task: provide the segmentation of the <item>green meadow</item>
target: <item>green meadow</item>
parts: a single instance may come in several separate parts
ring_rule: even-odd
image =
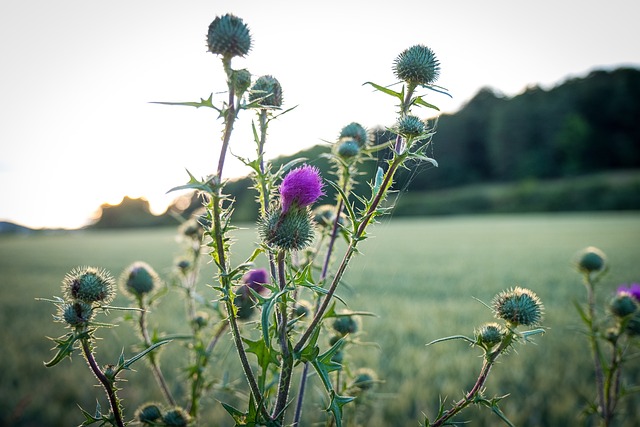
[[[584,301],[585,289],[572,266],[572,258],[579,249],[593,244],[608,255],[610,270],[597,287],[599,300],[608,301],[618,285],[640,281],[640,213],[602,213],[468,216],[411,219],[389,218],[371,228],[370,237],[359,246],[362,253],[351,264],[339,294],[351,310],[374,312],[375,316],[361,318],[362,329],[357,338],[361,345],[349,347],[347,357],[350,368],[372,368],[381,380],[359,408],[358,420],[367,426],[417,426],[425,414],[434,416],[440,397],[450,403],[473,385],[481,363],[480,352],[462,341],[451,341],[425,346],[434,339],[457,334],[472,336],[475,327],[493,319],[487,306],[497,292],[518,285],[534,290],[545,304],[544,333],[500,359],[487,384],[487,397],[509,395],[500,406],[516,426],[589,425],[580,415],[586,401],[594,396],[592,365],[587,342],[573,302]],[[107,268],[116,278],[129,263],[140,260],[148,262],[167,280],[179,248],[172,228],[125,231],[97,231],[0,237],[0,313],[1,319],[0,424],[15,426],[71,426],[84,421],[77,404],[93,413],[97,398],[105,409],[107,402],[79,353],[48,370],[42,363],[53,356],[51,338],[64,334],[63,324],[52,322],[53,304],[35,299],[60,295],[60,282],[68,271],[77,266],[89,265]],[[233,394],[226,385],[245,388],[232,347],[224,341],[211,368],[220,382],[203,403],[209,410],[203,426],[233,426],[216,400],[243,399]],[[98,331],[98,362],[115,363],[123,347],[126,355],[133,356],[136,339],[129,323],[117,321],[123,314],[113,310],[106,320],[120,325]],[[147,400],[162,400],[146,365],[139,362],[121,384],[126,414],[131,417],[136,407]],[[151,323],[170,333],[186,332],[186,325],[179,323],[185,309],[178,293],[172,289],[151,315]],[[169,377],[181,377],[185,343],[174,341],[162,351],[163,368]],[[304,425],[314,425],[324,403],[318,378],[312,378],[306,401]],[[640,424],[640,396],[630,396],[620,406],[619,426],[632,426]],[[232,248],[239,262],[251,253],[257,238],[249,227],[235,232],[238,241]],[[474,425],[500,425],[500,421],[487,410],[473,410],[461,414]],[[213,266],[203,266],[200,290],[206,297],[215,298],[215,293],[205,285],[212,282]],[[634,359],[624,374],[630,385],[640,384],[640,359]],[[127,304],[126,298],[118,296],[115,305]],[[355,414],[347,413],[345,421],[355,420]],[[185,390],[174,389],[179,397]]]

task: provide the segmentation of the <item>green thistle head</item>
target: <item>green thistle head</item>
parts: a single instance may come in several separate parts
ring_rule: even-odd
[[[611,299],[609,306],[610,311],[617,317],[622,318],[632,314],[638,309],[638,305],[635,299],[631,294],[624,292],[620,292],[615,296]]]
[[[258,78],[252,87],[249,96],[249,102],[258,102],[259,105],[264,108],[278,108],[282,106],[283,102],[283,97],[282,88],[278,80],[272,76],[266,75]]]
[[[94,315],[94,311],[91,304],[81,301],[74,301],[76,302],[67,303],[60,306],[60,312],[57,319],[59,319],[71,327],[76,328],[82,328],[88,326]]]
[[[208,50],[215,54],[219,54],[226,58],[238,56],[243,57],[250,51],[252,42],[248,26],[244,23],[242,19],[231,14],[216,17],[213,22],[209,25],[207,39]]]
[[[438,60],[436,59],[435,54],[431,49],[423,45],[415,45],[403,51],[395,60],[393,67],[394,72],[397,77],[408,84],[413,86],[426,85],[430,85],[436,81],[440,72],[440,65]]]
[[[355,316],[349,315],[341,315],[343,316],[336,317],[332,324],[332,328],[338,333],[343,336],[348,334],[352,334],[357,332],[359,328],[358,322],[355,318]]]
[[[152,267],[146,263],[141,261],[136,261],[124,270],[119,279],[122,289],[134,297],[139,298],[146,294],[150,293],[155,287],[157,287],[160,280],[158,275]]]
[[[606,255],[600,249],[590,246],[579,251],[576,257],[576,265],[579,271],[589,274],[589,273],[601,271],[605,268],[607,259]]]
[[[135,415],[136,419],[140,422],[144,424],[152,424],[152,426],[156,422],[162,417],[162,413],[160,405],[153,403],[146,403],[138,408]]]
[[[506,332],[503,326],[494,322],[486,323],[476,330],[475,334],[477,343],[484,348],[489,349],[496,345],[500,343],[504,337]]]
[[[189,414],[183,409],[179,407],[175,407],[165,412],[162,417],[162,421],[165,426],[178,427],[186,427],[191,420]]]
[[[353,122],[348,125],[342,128],[339,136],[339,140],[342,140],[344,138],[349,138],[355,140],[359,147],[361,148],[367,145],[369,141],[369,136],[367,130],[363,126],[355,122]]]
[[[337,153],[341,158],[346,159],[350,159],[358,155],[361,147],[355,139],[349,137],[345,137],[340,139],[339,144],[337,149]]]
[[[361,391],[367,391],[371,389],[375,384],[378,381],[376,373],[372,370],[367,368],[359,368],[355,373],[354,381],[352,385]]]
[[[102,304],[107,304],[111,302],[115,296],[114,278],[105,270],[92,267],[80,267],[74,269],[64,277],[62,288],[67,300],[82,301],[90,304],[96,302]]]
[[[251,85],[251,73],[246,69],[242,69],[240,70],[234,70],[232,74],[232,81],[234,89],[236,96],[240,97],[248,90]]]
[[[493,299],[493,307],[496,317],[504,320],[514,327],[519,325],[532,326],[539,324],[542,318],[543,310],[543,306],[537,295],[532,291],[527,288],[516,287],[500,293]]]
[[[277,248],[283,250],[298,250],[303,249],[310,245],[313,240],[315,234],[315,230],[311,216],[308,208],[304,207],[292,207],[284,213],[281,209],[272,209],[266,216],[261,218],[258,223],[258,227],[259,233],[262,239],[268,246]]]
[[[426,128],[425,123],[419,118],[415,116],[411,115],[404,115],[398,119],[396,126],[396,132],[400,135],[406,138],[418,137],[425,132]]]

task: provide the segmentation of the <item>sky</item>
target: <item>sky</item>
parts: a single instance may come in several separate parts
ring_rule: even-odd
[[[166,191],[187,181],[186,168],[198,178],[216,171],[222,125],[214,110],[160,105],[153,101],[197,101],[212,94],[221,102],[226,85],[219,57],[207,52],[205,42],[208,26],[215,17],[231,12],[248,23],[254,43],[247,57],[234,59],[233,68],[247,68],[255,76],[274,75],[283,87],[285,108],[297,107],[271,124],[266,155],[270,159],[335,139],[343,126],[355,121],[370,128],[395,122],[394,100],[362,84],[368,80],[385,86],[396,82],[391,66],[400,51],[421,43],[433,49],[442,66],[438,84],[450,90],[451,98],[430,91],[425,100],[440,107],[441,114],[457,112],[481,87],[489,87],[511,97],[534,85],[549,89],[569,78],[585,76],[590,70],[640,65],[640,26],[636,25],[640,7],[635,1],[545,0],[534,2],[503,0],[481,2],[473,0],[316,1],[198,0],[109,0],[0,0],[0,219],[36,228],[76,228],[87,224],[103,203],[118,204],[124,196],[147,198],[154,213],[161,213],[179,194]],[[250,158],[256,151],[250,132],[253,113],[243,112],[236,124],[230,152]],[[224,175],[229,178],[247,175],[248,169],[228,155]],[[423,117],[433,117],[435,110],[421,110]]]

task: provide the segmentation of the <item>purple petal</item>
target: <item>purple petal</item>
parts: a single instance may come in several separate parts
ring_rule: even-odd
[[[282,207],[282,212],[287,212],[292,205],[303,207],[309,206],[324,194],[323,189],[323,183],[318,168],[306,164],[301,167],[294,169],[285,176],[280,186],[280,191]]]

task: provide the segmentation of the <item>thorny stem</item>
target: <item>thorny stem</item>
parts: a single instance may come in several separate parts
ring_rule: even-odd
[[[362,221],[352,237],[344,256],[338,268],[328,291],[310,324],[301,337],[294,348],[294,352],[298,353],[306,343],[324,315],[351,258],[355,252],[357,244],[364,235],[365,231],[392,182],[395,173],[397,169],[407,156],[405,155],[396,155],[388,169],[378,192],[375,196],[369,208],[363,217]]]
[[[328,268],[334,245],[336,240],[339,227],[340,216],[342,212],[344,201],[340,198],[336,212],[336,216],[334,222],[323,265],[319,281],[322,283],[325,279],[328,273]],[[300,382],[299,391],[296,408],[293,425],[293,427],[297,427],[299,424],[301,416],[307,377],[309,368],[309,364],[305,362]]]
[[[589,335],[594,361],[594,368],[598,405],[599,410],[605,426],[609,425],[610,418],[608,412],[608,406],[605,400],[605,393],[602,356],[597,337],[597,332],[595,323],[595,298],[593,284],[590,273],[584,273],[584,281],[587,291],[588,317]]]
[[[222,181],[221,177],[226,153],[237,114],[234,103],[234,91],[232,81],[231,58],[223,57],[223,65],[228,78],[229,99],[226,113],[224,118],[225,128],[223,134],[223,139],[216,177],[216,183],[211,202],[212,208],[213,225],[215,246],[220,282],[226,294],[225,305],[228,314],[227,318],[232,334],[235,346],[246,378],[257,405],[264,416],[268,417],[260,390],[247,357],[234,310],[233,302],[229,296],[231,281],[228,275],[227,261],[224,246],[223,232],[221,227],[222,203],[221,185]]]
[[[292,373],[293,363],[293,358],[290,349],[290,345],[287,334],[287,311],[286,300],[279,302],[279,311],[278,315],[279,323],[279,335],[281,351],[281,357],[282,357],[277,401],[272,416],[273,419],[279,419],[281,423],[284,421],[285,410],[287,402]],[[281,250],[277,255],[278,279],[280,291],[284,291],[286,286],[285,263],[285,258],[286,252]]]
[[[498,348],[491,352],[486,354],[483,363],[480,373],[474,385],[470,391],[450,409],[444,412],[434,423],[430,424],[430,427],[436,427],[444,425],[448,425],[447,421],[457,414],[463,409],[473,402],[477,396],[481,393],[487,380],[492,367],[495,363],[497,359],[510,345],[513,341],[513,332],[509,332],[511,334],[504,337]]]
[[[118,399],[116,395],[116,389],[111,380],[107,378],[103,371],[99,368],[91,350],[91,347],[88,338],[81,338],[81,344],[83,353],[92,371],[103,387],[107,395],[109,401],[116,425],[119,427],[124,427],[125,425],[122,417],[121,410]]]
[[[155,353],[152,350],[148,355],[153,374],[166,400],[171,406],[175,406],[176,402],[173,397],[157,362]],[[140,309],[139,326],[143,339],[144,343],[147,348],[151,346],[152,344],[148,331],[146,323],[146,311],[142,297],[138,297],[138,302]]]

